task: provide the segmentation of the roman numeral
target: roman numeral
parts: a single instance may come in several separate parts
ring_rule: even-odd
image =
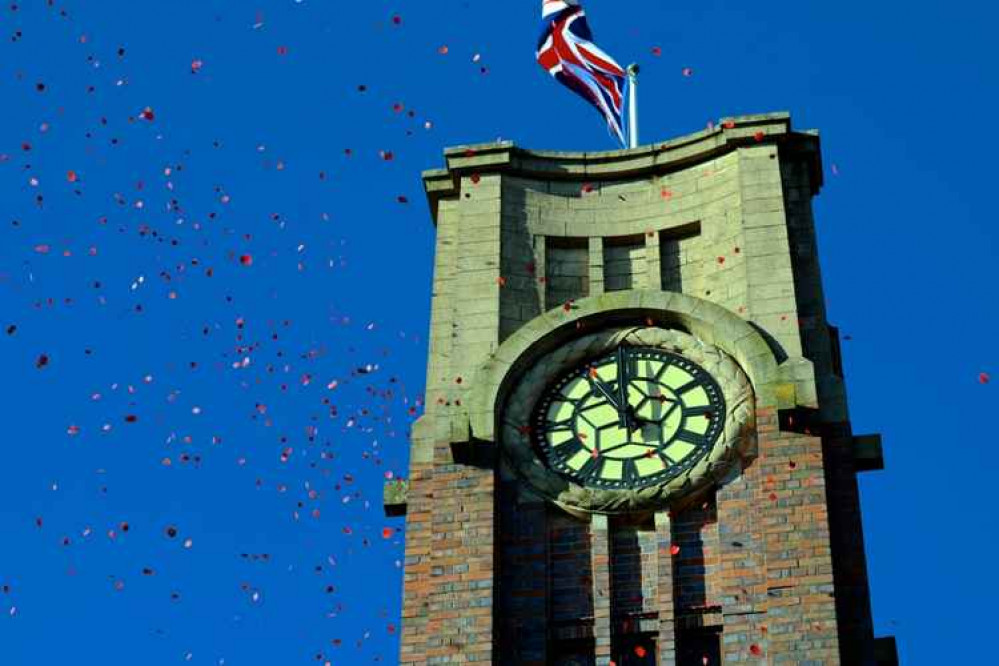
[[[709,414],[713,416],[717,416],[718,409],[714,406],[708,405],[709,406],[704,406],[685,408],[684,411],[684,416],[689,418],[691,417],[702,416]]]
[[[703,384],[696,378],[684,385],[676,389],[675,392],[680,395],[697,387]]]
[[[639,480],[639,475],[637,466],[634,460],[630,459],[623,461],[623,479],[626,485],[630,486],[636,484]]]
[[[566,462],[585,448],[579,439],[574,439],[560,445],[551,447],[557,456],[562,462]]]
[[[698,434],[683,430],[682,430],[673,438],[693,445],[700,446],[704,445],[706,441],[703,435]]]
[[[603,467],[603,458],[590,458],[580,469],[576,474],[581,478],[588,481],[592,480],[595,478],[600,478],[600,473]]]

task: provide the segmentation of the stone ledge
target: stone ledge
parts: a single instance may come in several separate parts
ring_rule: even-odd
[[[453,463],[483,469],[491,469],[495,467],[496,448],[492,442],[466,438],[461,441],[452,441],[450,445]]]
[[[882,444],[882,438],[880,434],[875,434],[871,435],[857,436],[852,438],[852,449],[855,468],[857,472],[879,471],[884,469],[884,464]]]
[[[383,504],[386,517],[401,517],[406,515],[408,506],[408,495],[410,486],[409,481],[401,479],[385,482],[383,490]]]
[[[874,644],[875,660],[876,666],[898,666],[899,662],[896,641],[894,637],[875,638]]]

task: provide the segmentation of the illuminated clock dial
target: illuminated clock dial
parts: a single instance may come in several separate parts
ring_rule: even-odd
[[[637,489],[667,482],[691,468],[709,453],[723,428],[725,412],[724,398],[717,382],[702,368],[685,357],[655,348],[622,346],[613,352],[572,369],[546,389],[535,413],[533,440],[543,459],[551,469],[584,486],[600,489]]]

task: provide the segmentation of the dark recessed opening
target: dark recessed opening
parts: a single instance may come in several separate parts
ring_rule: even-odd
[[[679,629],[677,637],[677,666],[721,666],[721,629],[717,627],[694,627]]]

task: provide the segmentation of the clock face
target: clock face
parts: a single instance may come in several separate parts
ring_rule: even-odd
[[[655,348],[622,346],[613,352],[576,367],[547,388],[538,404],[532,430],[534,443],[549,468],[584,486],[600,489],[637,489],[667,482],[690,469],[709,452],[717,440],[725,422],[725,402],[719,385],[705,370],[685,357]]]

